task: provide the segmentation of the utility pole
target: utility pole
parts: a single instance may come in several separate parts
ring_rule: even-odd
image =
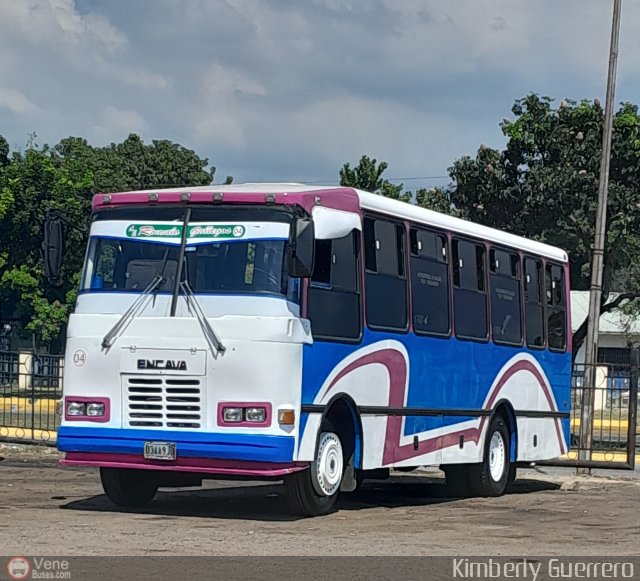
[[[594,411],[594,402],[600,314],[606,231],[607,204],[613,116],[620,24],[621,0],[614,0],[605,110],[604,119],[596,220],[591,272],[590,295],[587,333],[585,347],[585,370],[582,411],[580,429],[580,441],[579,460],[590,461],[591,457]]]

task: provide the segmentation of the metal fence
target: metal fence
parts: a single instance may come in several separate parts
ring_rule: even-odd
[[[584,468],[634,469],[638,442],[640,438],[637,425],[639,377],[639,352],[635,350],[629,350],[627,358],[619,358],[617,362],[599,363],[590,367],[584,364],[574,364],[571,393],[571,432],[570,451],[565,457],[555,461],[540,463],[546,465],[557,465]],[[592,419],[589,438],[586,431],[589,427],[585,417],[585,412],[589,407],[592,411]]]
[[[56,412],[56,403],[62,396],[62,383],[64,360],[62,355],[41,354],[34,350],[0,351],[0,439],[7,441],[27,441],[51,444],[55,444],[56,432],[59,422]]]
[[[634,469],[636,448],[640,436],[637,425],[640,354],[634,349],[629,356],[614,363],[600,363],[595,366],[593,385],[585,385],[587,367],[583,364],[575,365],[572,378],[571,401],[571,432],[570,451],[561,459],[540,464],[595,468],[607,468]],[[61,399],[64,359],[62,355],[41,354],[34,350],[0,351],[0,440],[21,441],[55,444],[59,418],[56,414],[56,401]],[[593,403],[593,418],[590,446],[585,448],[585,425],[583,421],[583,407],[589,403],[589,397]]]

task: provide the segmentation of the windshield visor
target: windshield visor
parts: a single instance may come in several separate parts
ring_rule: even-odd
[[[288,232],[287,224],[239,224],[191,223],[188,228],[182,279],[187,281],[195,293],[262,293],[287,295],[287,277],[284,271],[284,255]],[[174,287],[178,263],[179,248],[183,226],[174,222],[147,224],[118,222],[98,222],[93,225],[81,287],[81,292],[142,292],[158,275],[163,277],[158,292],[171,292]]]

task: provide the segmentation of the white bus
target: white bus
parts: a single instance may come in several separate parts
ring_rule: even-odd
[[[517,463],[554,458],[567,451],[571,369],[567,254],[560,249],[352,188],[307,186],[298,184],[244,184],[95,195],[93,215],[79,296],[68,326],[62,423],[57,438],[66,465],[99,467],[106,495],[119,506],[149,503],[160,486],[199,485],[203,478],[234,477],[282,479],[294,512],[319,516],[333,510],[340,491],[353,491],[363,479],[396,468],[439,465],[459,494],[500,495],[514,477]],[[49,223],[46,230],[46,269],[54,275],[59,266],[60,226]]]

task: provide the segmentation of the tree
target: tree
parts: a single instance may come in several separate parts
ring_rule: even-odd
[[[147,146],[137,135],[132,134],[122,143],[96,148],[83,139],[75,137],[66,138],[54,147],[38,147],[31,138],[24,152],[15,151],[11,155],[5,139],[0,137],[0,277],[0,319],[19,321],[27,333],[36,333],[45,344],[58,338],[74,302],[84,255],[90,212],[91,199],[94,193],[210,184],[216,168],[207,169],[208,160],[199,157],[196,153],[170,141],[154,141]],[[60,210],[76,228],[65,228],[66,246],[61,285],[52,287],[44,277],[41,250],[43,221],[48,208]]]
[[[452,205],[449,192],[446,188],[435,187],[430,189],[422,188],[416,190],[415,201],[418,206],[446,214],[457,215],[457,211]]]
[[[340,171],[340,186],[353,187],[394,199],[406,202],[410,202],[415,199],[415,203],[422,207],[445,213],[452,213],[451,204],[447,190],[440,188],[421,188],[415,191],[415,195],[410,191],[404,191],[404,184],[393,184],[382,176],[388,167],[388,163],[384,161],[378,163],[376,159],[372,159],[367,156],[363,155],[357,165],[352,168],[349,163],[344,164]]]
[[[481,145],[474,159],[466,156],[455,161],[449,171],[455,185],[450,192],[451,202],[464,218],[564,248],[569,253],[572,288],[579,290],[589,288],[592,243],[594,232],[603,121],[603,111],[599,102],[562,100],[555,108],[552,99],[531,94],[515,102],[512,110],[515,120],[504,119],[500,126],[508,142],[502,151]],[[624,292],[626,299],[638,296],[640,280],[624,274],[630,270],[638,270],[640,263],[640,122],[637,106],[623,102],[614,119],[602,302],[602,313],[620,307],[621,299],[612,297],[612,292]],[[586,333],[586,323],[574,333],[574,355],[580,347]]]
[[[395,185],[386,179],[382,178],[382,175],[388,167],[388,162],[382,161],[378,164],[376,158],[372,159],[364,154],[356,166],[352,169],[349,163],[345,163],[340,170],[340,185],[348,187],[352,187],[407,202],[411,199],[411,192],[403,192],[404,184],[399,184]]]

